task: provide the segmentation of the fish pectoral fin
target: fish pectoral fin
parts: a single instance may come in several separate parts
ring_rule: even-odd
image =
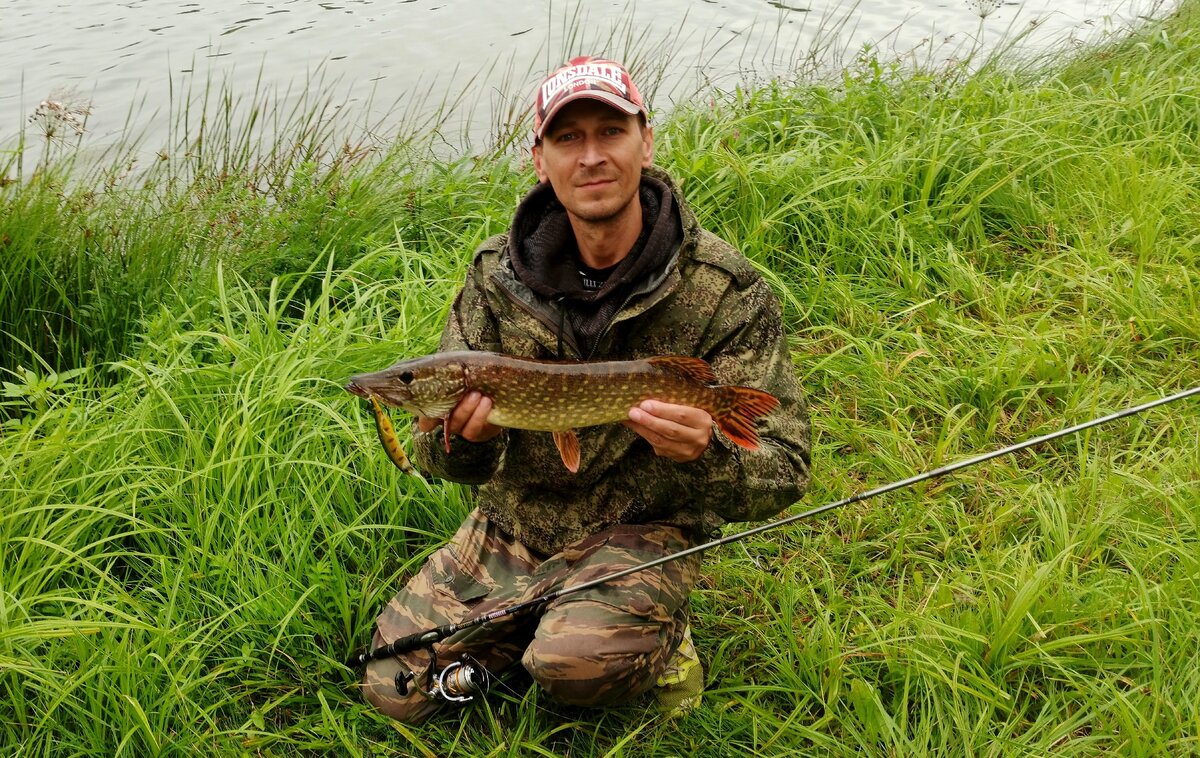
[[[578,438],[574,430],[552,432],[554,442],[567,469],[572,473],[577,473],[580,463],[580,451]]]
[[[444,442],[444,449],[446,454],[450,454],[451,450],[450,437],[450,433],[448,423],[449,419],[447,417],[443,422],[442,426]]]

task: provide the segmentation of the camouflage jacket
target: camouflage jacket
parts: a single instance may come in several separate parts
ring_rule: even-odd
[[[698,460],[681,464],[655,455],[650,445],[624,426],[615,424],[577,429],[582,459],[577,475],[566,471],[550,433],[508,429],[492,440],[478,444],[454,437],[449,455],[444,451],[440,429],[425,434],[413,427],[414,459],[420,468],[440,478],[479,486],[476,505],[498,526],[534,550],[549,555],[582,538],[618,523],[664,522],[686,529],[698,539],[726,522],[760,520],[774,515],[801,498],[809,479],[810,433],[806,406],[791,363],[777,298],[752,265],[729,244],[701,228],[669,176],[653,167],[647,173],[665,182],[674,194],[685,235],[671,263],[632,293],[601,335],[590,359],[621,360],[676,354],[706,358],[721,383],[758,387],[780,398],[780,406],[759,423],[762,443],[756,452],[739,448],[714,429],[713,441]],[[483,350],[549,360],[559,353],[559,306],[535,293],[515,277],[510,264],[508,234],[487,239],[476,252],[462,289],[454,300],[440,344],[440,350]],[[570,334],[562,340],[567,359],[581,358]]]

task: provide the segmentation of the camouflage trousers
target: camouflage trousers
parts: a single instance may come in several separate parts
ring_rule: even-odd
[[[410,723],[418,722],[441,706],[410,686],[408,695],[401,695],[394,684],[397,673],[411,671],[424,684],[431,666],[436,672],[466,654],[495,674],[520,662],[538,685],[557,700],[576,705],[605,705],[628,700],[652,687],[680,641],[687,623],[689,593],[697,578],[700,557],[695,555],[553,600],[530,613],[521,613],[458,632],[433,646],[436,663],[426,648],[368,664],[362,685],[366,699],[391,717]],[[551,556],[539,556],[495,527],[478,509],[469,515],[447,546],[439,548],[378,617],[372,646],[378,647],[398,638],[450,623],[457,623],[564,588],[575,586],[693,545],[678,528],[659,524],[619,525],[584,539]]]

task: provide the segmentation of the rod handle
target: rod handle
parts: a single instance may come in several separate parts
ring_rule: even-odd
[[[458,626],[453,623],[409,635],[377,648],[361,652],[350,657],[345,664],[348,668],[356,668],[361,667],[374,660],[378,660],[394,656],[400,653],[428,646],[445,638],[457,631]]]

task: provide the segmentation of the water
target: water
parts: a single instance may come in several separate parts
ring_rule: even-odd
[[[296,101],[296,91],[320,76],[319,92],[361,116],[388,113],[383,127],[441,111],[464,142],[485,140],[514,110],[524,106],[540,75],[572,54],[597,51],[625,59],[638,50],[652,105],[660,112],[704,86],[731,87],[742,80],[802,70],[813,57],[830,66],[871,45],[880,55],[938,62],[1031,29],[1021,46],[1029,50],[1087,40],[1123,28],[1143,15],[1164,13],[1163,0],[876,0],[852,7],[835,0],[656,0],[639,3],[520,0],[211,0],[198,2],[67,0],[4,0],[0,6],[0,146],[9,145],[41,101],[51,96],[91,108],[87,140],[101,140],[127,131],[132,122],[151,144],[167,140],[167,111],[177,111],[184,92],[203,92],[207,82],[227,82],[234,94],[252,93],[256,85],[275,93],[280,106]],[[671,52],[668,66],[656,72],[666,50]]]

